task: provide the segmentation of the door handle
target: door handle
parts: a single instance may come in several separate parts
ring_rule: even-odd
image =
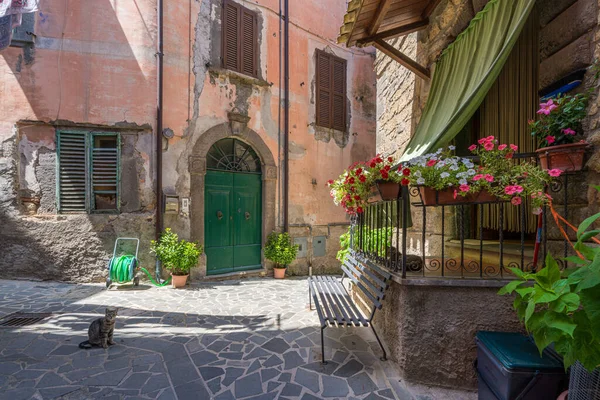
[[[221,220],[223,217],[223,213],[221,211],[217,211],[216,215],[217,215],[218,220]]]
[[[246,211],[245,214],[245,219],[248,220],[250,219],[250,213]]]

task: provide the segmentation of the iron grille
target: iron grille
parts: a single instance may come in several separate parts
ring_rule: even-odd
[[[17,312],[8,315],[1,319],[0,320],[0,327],[6,327],[11,328],[16,327],[20,327],[33,325],[39,323],[48,318],[53,314],[49,313],[29,313]]]

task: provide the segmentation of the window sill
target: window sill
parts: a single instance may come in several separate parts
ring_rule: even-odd
[[[240,72],[235,71],[217,67],[209,67],[208,71],[211,77],[218,78],[229,78],[230,81],[240,81],[240,82],[263,87],[269,87],[272,85],[270,83],[262,79],[240,73]]]

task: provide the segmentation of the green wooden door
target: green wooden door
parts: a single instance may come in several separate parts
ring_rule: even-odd
[[[256,269],[261,268],[261,224],[262,216],[261,201],[262,183],[260,174],[252,174],[209,170],[206,175],[205,186],[205,245],[207,260],[207,274],[211,275]]]

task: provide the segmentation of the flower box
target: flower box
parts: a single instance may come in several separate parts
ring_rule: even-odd
[[[566,144],[542,148],[537,150],[536,152],[539,156],[542,169],[546,170],[555,169],[559,169],[565,172],[572,172],[579,171],[583,168],[585,149],[588,145],[587,143],[572,143],[570,144]]]
[[[419,188],[420,196],[424,205],[428,206],[437,205],[453,205],[471,203],[494,203],[500,201],[498,197],[493,195],[486,190],[482,190],[476,193],[470,193],[466,196],[454,195],[455,190],[453,188],[437,191],[433,188],[429,187],[421,186]]]
[[[387,201],[392,201],[397,200],[400,196],[401,191],[401,187],[400,183],[398,183],[391,181],[377,180],[376,182],[377,188],[382,200]]]

